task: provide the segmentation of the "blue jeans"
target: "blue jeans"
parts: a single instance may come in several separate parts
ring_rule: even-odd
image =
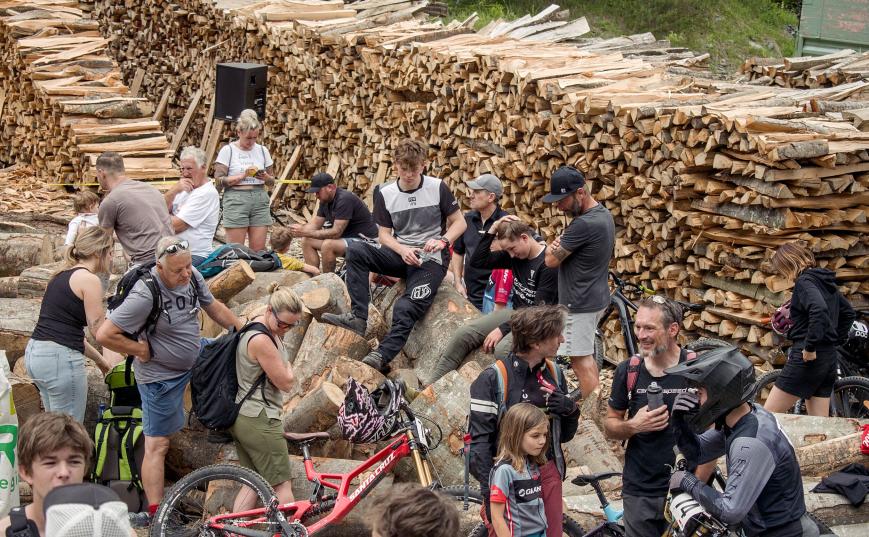
[[[46,411],[62,412],[70,415],[80,422],[84,420],[87,398],[87,377],[83,354],[75,350],[51,341],[43,341],[30,339],[25,350],[25,359],[26,371],[38,388],[43,406]]]

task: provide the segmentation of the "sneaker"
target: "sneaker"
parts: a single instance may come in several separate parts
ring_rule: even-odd
[[[352,312],[342,314],[338,315],[329,313],[324,313],[321,317],[322,322],[347,329],[357,334],[362,337],[364,337],[367,326],[367,320],[355,317]]]
[[[387,362],[384,361],[381,354],[376,351],[372,351],[362,359],[362,362],[377,370],[385,375],[391,370]]]
[[[145,528],[149,527],[151,523],[152,517],[148,512],[130,512],[128,516],[130,524],[133,528]]]
[[[209,430],[207,433],[207,442],[213,444],[222,444],[234,442],[234,438],[228,430]]]

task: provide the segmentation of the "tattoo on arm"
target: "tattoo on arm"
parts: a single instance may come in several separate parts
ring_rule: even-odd
[[[552,248],[551,253],[552,256],[559,261],[563,261],[567,257],[569,256],[571,252],[564,249],[560,247]]]

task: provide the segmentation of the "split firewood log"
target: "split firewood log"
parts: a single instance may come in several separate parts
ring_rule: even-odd
[[[35,233],[0,233],[0,276],[16,276],[29,267],[55,262],[55,255],[57,251],[56,238],[49,234]]]
[[[14,363],[23,354],[28,340],[36,325],[40,309],[40,301],[29,299],[8,298],[0,300],[0,349],[5,349],[11,367]]]
[[[382,373],[362,362],[345,356],[339,356],[335,361],[328,380],[344,392],[348,380],[351,376],[359,383],[363,385],[371,392],[384,382],[386,377]]]
[[[563,444],[566,466],[584,466],[590,469],[592,473],[607,472],[621,472],[623,467],[622,463],[614,454],[602,432],[593,421],[586,419],[581,419],[575,436],[571,441]],[[615,477],[607,481],[607,487],[620,487],[622,478]]]
[[[0,277],[0,298],[17,298],[18,294],[18,282],[19,276],[8,276],[6,277]]]
[[[295,361],[296,356],[303,343],[306,333],[313,319],[311,312],[305,309],[296,325],[285,334],[283,341],[291,363]]]
[[[18,278],[18,283],[17,294],[19,298],[40,298],[44,295],[46,287],[51,279],[63,266],[62,262],[49,263],[49,264],[33,266],[24,270]]]
[[[300,296],[312,313],[315,319],[319,320],[322,313],[342,314],[350,310],[350,300],[344,283],[335,273],[324,273],[294,285],[293,290]]]
[[[29,418],[43,411],[39,392],[35,384],[27,373],[24,359],[16,360],[15,366],[12,369],[12,373],[9,378],[12,390],[12,394],[19,425],[23,425]],[[0,350],[0,359],[5,359],[5,351]]]
[[[862,430],[861,421],[853,418],[834,418],[787,414],[775,414],[778,420],[786,434],[795,448],[800,448],[804,446],[849,435]]]
[[[299,271],[277,270],[278,271],[256,273],[256,279],[231,299],[227,301],[227,305],[231,308],[241,304],[255,300],[262,299],[268,296],[270,286],[275,283],[280,286],[293,286],[310,278],[308,274]]]
[[[367,341],[351,331],[335,326],[313,321],[308,328],[301,346],[293,362],[293,366],[296,382],[288,394],[290,398],[302,396],[325,380],[337,360],[341,357],[347,357],[356,360],[360,360],[369,352],[370,347]]]
[[[338,411],[344,399],[344,393],[339,387],[329,382],[324,382],[306,394],[284,414],[282,419],[285,431],[300,433],[326,431],[336,423]]]
[[[805,445],[795,450],[798,459],[801,472],[803,476],[815,476],[822,477],[840,469],[847,464],[856,463],[865,463],[869,458],[860,451],[861,431],[843,436],[833,438],[812,444]]]

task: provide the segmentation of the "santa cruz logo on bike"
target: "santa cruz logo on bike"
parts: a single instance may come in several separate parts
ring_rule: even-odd
[[[431,289],[430,284],[426,283],[415,287],[411,291],[411,299],[416,300],[421,300],[427,298],[431,293]]]
[[[391,462],[395,460],[395,454],[393,451],[366,479],[362,481],[355,491],[347,498],[352,502],[373,483],[385,470]]]

